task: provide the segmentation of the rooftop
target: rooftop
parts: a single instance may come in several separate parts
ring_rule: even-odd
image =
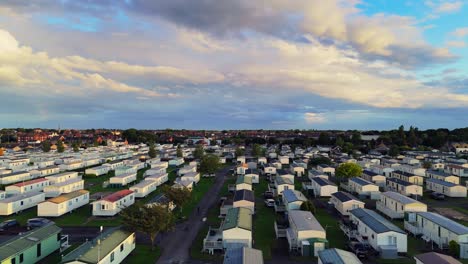
[[[237,208],[230,208],[227,213],[226,217],[222,225],[222,230],[226,230],[238,227],[239,228],[251,231],[252,229],[252,220],[251,211],[246,208],[241,207]]]
[[[58,204],[65,202],[72,199],[83,195],[89,193],[89,191],[85,190],[78,190],[65,194],[63,194],[57,197],[47,200],[47,202],[50,202]]]
[[[334,197],[335,197],[342,202],[345,202],[353,200],[361,202],[360,200],[359,200],[355,197],[349,193],[341,191],[330,194]]]
[[[438,225],[454,233],[459,235],[463,235],[468,234],[468,227],[461,224],[445,217],[439,214],[431,212],[417,212],[417,214],[426,219],[437,224]]]
[[[429,253],[418,254],[420,255],[415,255],[414,258],[424,263],[425,264],[462,264],[462,263],[451,256],[446,255],[434,252],[427,252]]]
[[[373,183],[364,179],[358,177],[355,177],[348,179],[353,182],[362,186],[370,185],[374,185]]]
[[[122,191],[118,191],[102,198],[102,200],[110,202],[115,202],[133,193],[133,191],[129,190],[120,190]]]
[[[255,199],[254,194],[252,191],[243,189],[241,190],[237,190],[234,195],[234,201],[246,200],[251,202],[255,202]]]
[[[230,248],[226,251],[223,264],[263,264],[263,256],[262,251],[256,249],[244,247],[239,247],[237,248]]]
[[[451,187],[458,186],[458,185],[453,183],[438,179],[430,178],[426,179],[426,182],[429,182],[442,185],[447,187]]]
[[[283,191],[283,196],[284,198],[288,203],[298,201],[307,201],[307,199],[300,191],[288,189]]]
[[[31,180],[15,184],[14,184],[10,186],[22,187],[24,186],[33,184],[42,182],[47,181],[49,180],[45,178],[39,178],[37,179]]]
[[[307,211],[295,210],[293,210],[289,212],[289,219],[293,222],[297,229],[297,231],[305,231],[310,230],[326,232],[325,231],[324,229],[317,220],[312,214],[311,212]]]
[[[389,198],[405,205],[415,203],[424,204],[416,200],[406,196],[399,193],[394,192],[390,191],[388,191],[381,194],[383,196],[385,196]]]
[[[322,263],[327,264],[363,264],[362,263],[357,257],[354,253],[339,249],[335,248],[333,248],[329,249],[323,250],[319,252],[319,259],[320,259]]]
[[[329,180],[321,177],[315,177],[310,180],[313,181],[317,183],[317,184],[321,186],[325,186],[330,185],[335,186],[335,184]]]
[[[352,215],[359,219],[370,228],[377,233],[382,233],[391,231],[406,234],[405,232],[395,225],[374,211],[367,209],[362,208],[358,208],[350,211]]]

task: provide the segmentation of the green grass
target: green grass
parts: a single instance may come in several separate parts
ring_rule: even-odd
[[[272,209],[265,206],[263,202],[256,202],[256,214],[253,220],[253,231],[254,247],[262,251],[264,259],[271,259],[271,250],[273,246],[276,241],[275,237],[276,237],[274,229],[275,213]],[[257,198],[262,198],[263,194],[268,188],[268,182],[264,178],[260,178],[259,184],[255,185],[255,194]]]
[[[345,235],[339,227],[339,223],[336,218],[335,218],[324,209],[316,207],[316,211],[314,215],[321,225],[326,231],[326,236],[329,243],[329,247],[334,247],[342,249],[345,249],[345,244],[346,246],[347,239]]]
[[[191,195],[191,199],[190,200],[183,208],[181,215],[184,218],[188,218],[189,215],[193,212],[200,201],[212,186],[214,183],[215,178],[201,178],[197,185],[193,188]]]
[[[143,245],[137,244],[135,248],[129,256],[126,257],[122,263],[124,264],[145,263],[155,263],[160,256],[161,256],[161,252],[160,248],[157,247],[156,246],[152,252],[150,245]]]

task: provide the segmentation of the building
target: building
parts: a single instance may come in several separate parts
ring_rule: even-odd
[[[134,192],[130,190],[122,190],[106,196],[99,200],[91,203],[92,205],[92,216],[113,216],[119,213],[122,209],[131,205],[135,202]]]
[[[399,179],[403,181],[409,182],[413,184],[422,186],[424,181],[424,177],[410,173],[398,170],[391,172],[391,176],[389,177]]]
[[[65,181],[59,182],[57,182],[54,184],[51,183],[50,185],[44,187],[44,192],[47,198],[48,197],[55,197],[65,193],[69,193],[75,191],[84,189],[84,180],[83,180],[80,175],[79,177],[73,178],[70,179]]]
[[[180,166],[184,164],[184,158],[175,158],[170,160],[169,159],[168,165],[171,166]]]
[[[241,189],[250,190],[251,192],[252,188],[252,180],[250,177],[246,177],[242,175],[239,175],[236,180],[236,190],[243,190]]]
[[[333,176],[335,173],[335,168],[325,164],[321,164],[317,166],[317,170],[330,176]]]
[[[350,192],[357,193],[358,195],[362,195],[369,196],[374,193],[379,193],[379,186],[376,185],[371,182],[361,178],[358,177],[348,178],[348,187]]]
[[[163,173],[153,174],[145,177],[145,181],[146,180],[154,181],[156,184],[156,186],[159,186],[163,184],[168,181],[168,173],[164,172]]]
[[[300,191],[288,189],[283,191],[282,200],[285,207],[285,208],[288,212],[292,210],[300,210],[302,203],[307,201],[307,199]]]
[[[414,256],[414,258],[416,262],[416,264],[461,264],[463,263],[459,261],[451,256],[446,255],[434,252],[430,252],[426,253],[420,254]]]
[[[346,192],[340,191],[331,194],[330,202],[334,205],[335,209],[342,215],[345,216],[349,216],[349,211],[358,208],[363,208],[365,207],[365,203],[359,200],[352,195]]]
[[[85,264],[95,264],[120,263],[135,249],[136,237],[135,233],[116,228],[113,228],[105,231],[93,240],[92,241],[88,241],[83,244],[63,257],[62,263]]]
[[[236,248],[229,248],[226,252],[224,256],[224,260],[223,264],[263,264],[263,254],[261,250],[245,247],[240,247]]]
[[[111,167],[110,166],[106,166],[102,165],[103,166],[99,166],[86,169],[85,172],[86,175],[93,175],[97,176],[106,175],[109,171]]]
[[[198,172],[188,172],[179,178],[183,181],[190,181],[196,184],[197,183],[200,181],[200,173]]]
[[[18,183],[4,187],[7,194],[20,194],[30,192],[40,192],[44,190],[44,187],[48,186],[50,183],[49,179],[43,178],[39,178],[37,179],[31,180],[20,183]]]
[[[431,178],[426,180],[426,187],[427,189],[432,191],[441,193],[449,197],[467,197],[467,187],[449,182],[441,180]]]
[[[60,168],[57,166],[49,166],[47,167],[39,167],[38,169],[30,171],[31,175],[32,178],[43,177],[51,175],[60,173]]]
[[[21,263],[36,263],[43,259],[52,253],[59,250],[61,246],[61,229],[54,224],[51,223],[44,226],[36,228],[30,231],[14,237],[0,244],[0,263],[10,264]]]
[[[276,177],[275,178],[274,184],[275,188],[275,195],[282,195],[283,191],[289,189],[295,190],[294,182],[291,178],[279,176],[278,176]]]
[[[457,176],[443,171],[433,170],[427,170],[426,173],[426,177],[428,178],[446,181],[449,182],[456,184],[460,184],[460,177]]]
[[[266,165],[261,166],[261,169],[264,175],[269,176],[276,175],[276,167],[274,165],[270,164],[266,164]]]
[[[286,231],[286,237],[288,241],[290,251],[295,251],[299,250],[302,254],[300,255],[313,256],[317,256],[319,251],[325,249],[328,243],[326,239],[326,234],[325,230],[316,219],[310,211],[293,210],[288,213],[289,227]],[[303,254],[307,252],[309,254]]]
[[[259,171],[256,169],[247,169],[245,172],[245,177],[250,177],[252,179],[252,183],[255,184],[255,183],[259,183]]]
[[[320,177],[316,177],[311,179],[312,190],[314,191],[314,195],[317,197],[330,197],[332,193],[336,193],[338,191],[338,187],[333,183],[327,179]]]
[[[294,163],[292,164],[291,164],[290,168],[290,172],[296,176],[299,177],[303,176],[305,174],[305,170],[304,167],[295,163]]]
[[[362,264],[362,263],[354,253],[340,249],[336,248],[332,248],[330,249],[326,249],[319,252],[318,257],[318,264]]]
[[[233,208],[241,207],[249,209],[251,212],[251,214],[254,214],[255,210],[255,197],[253,192],[249,190],[241,189],[243,190],[239,190],[235,191],[233,200],[232,205]]]
[[[128,184],[137,180],[137,175],[138,174],[135,172],[130,173],[117,175],[113,177],[109,178],[109,182],[111,186],[116,187],[120,187],[125,186]]]
[[[386,179],[386,177],[385,176],[374,172],[369,170],[364,170],[362,176],[360,177],[375,184],[380,187],[385,187]]]
[[[146,206],[151,206],[156,205],[163,206],[167,208],[171,211],[173,211],[174,210],[176,206],[173,201],[168,198],[165,194],[161,193],[150,200],[147,204],[146,202]]]
[[[179,169],[178,168],[177,174],[178,176],[182,176],[188,173],[196,173],[197,171],[197,166],[195,165],[187,165],[183,167]]]
[[[251,211],[246,208],[239,207],[237,208],[232,208],[228,210],[226,217],[222,224],[221,228],[222,232],[222,238],[223,248],[226,249],[237,247],[252,247],[252,218]]]
[[[361,208],[350,210],[350,220],[355,224],[357,236],[356,234],[357,241],[366,242],[375,250],[385,255],[389,255],[396,257],[398,253],[407,253],[407,236],[405,232],[372,210]]]
[[[460,258],[468,258],[468,227],[436,213],[430,212],[417,212],[409,214],[409,215],[404,224],[406,230],[415,235],[421,235],[423,240],[428,242],[431,241],[436,244],[441,248],[447,248],[450,241],[456,241],[460,246]]]
[[[311,181],[313,179],[311,178],[317,177],[321,177],[327,179],[328,179],[328,174],[326,174],[320,171],[314,169],[310,169],[309,171],[308,169],[308,177]]]
[[[29,172],[23,171],[16,171],[18,172],[14,172],[7,174],[1,174],[0,177],[0,185],[6,185],[13,184],[18,182],[30,180],[31,179],[31,175]]]
[[[89,191],[85,190],[79,190],[64,194],[57,197],[49,199],[48,200],[38,204],[37,211],[37,215],[41,217],[58,217],[67,213],[71,212],[76,209],[89,203]]]
[[[0,215],[9,215],[20,212],[27,209],[35,206],[41,202],[45,201],[45,194],[41,192],[26,192],[28,193],[19,194],[0,200]]]
[[[138,198],[143,198],[157,189],[157,185],[156,181],[148,180],[144,180],[130,187],[129,190],[133,191],[135,193],[135,197]]]
[[[422,196],[423,194],[423,190],[422,186],[421,186],[395,178],[387,178],[387,182],[386,189],[388,191],[392,191],[400,193],[406,196],[413,196],[417,195],[418,196]]]
[[[380,201],[377,202],[376,205],[377,210],[383,213],[389,217],[393,219],[399,219],[404,218],[405,213],[412,212],[427,212],[427,205],[399,193],[389,191],[381,194]]]

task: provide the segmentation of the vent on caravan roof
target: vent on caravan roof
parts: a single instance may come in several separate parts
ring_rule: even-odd
[[[29,237],[26,239],[37,242],[38,240],[39,242],[39,239],[34,237]]]

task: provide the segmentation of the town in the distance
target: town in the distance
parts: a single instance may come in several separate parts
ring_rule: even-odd
[[[416,127],[401,127],[385,131],[251,130],[201,130],[31,129],[20,128],[0,130],[0,263],[12,264],[47,263],[222,263],[226,264],[301,263],[316,263],[323,264],[394,263],[441,264],[468,263],[468,128],[420,130]]]

